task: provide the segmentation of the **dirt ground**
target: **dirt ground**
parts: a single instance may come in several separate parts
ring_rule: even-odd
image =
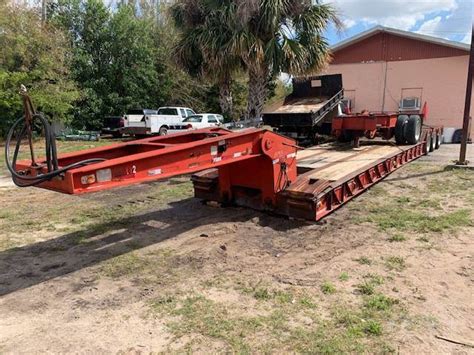
[[[455,344],[435,337],[440,336],[474,345],[473,300],[474,172],[444,169],[458,152],[459,146],[443,145],[440,150],[400,169],[376,186],[319,223],[290,220],[241,208],[221,208],[203,205],[192,197],[192,185],[184,178],[76,197],[30,188],[17,190],[4,177],[0,182],[0,353],[155,353],[210,352],[403,353],[438,353],[473,354],[473,346]],[[469,148],[470,159],[474,161],[473,147]]]

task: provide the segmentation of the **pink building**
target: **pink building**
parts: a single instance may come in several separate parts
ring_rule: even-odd
[[[470,45],[389,28],[378,26],[333,46],[333,59],[324,74],[342,74],[346,99],[350,99],[352,111],[359,112],[365,109],[372,111],[397,111],[403,98],[407,104],[415,102],[421,104],[428,102],[430,113],[427,124],[442,125],[446,128],[445,137],[447,141],[451,141],[454,131],[461,128],[462,124]],[[474,107],[471,107],[471,116],[474,111]]]

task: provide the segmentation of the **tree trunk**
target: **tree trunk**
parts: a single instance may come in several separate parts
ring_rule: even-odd
[[[233,100],[231,86],[231,82],[230,78],[226,78],[219,83],[219,102],[222,114],[233,119]]]
[[[254,124],[252,125],[257,125],[262,114],[264,106],[268,93],[268,87],[269,71],[268,67],[264,64],[260,64],[249,68],[248,101],[246,119],[250,120]]]

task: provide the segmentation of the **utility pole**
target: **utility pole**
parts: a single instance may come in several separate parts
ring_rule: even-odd
[[[467,165],[466,157],[467,147],[467,143],[470,131],[470,114],[472,91],[472,83],[474,67],[474,24],[472,28],[471,39],[471,43],[469,61],[468,68],[467,83],[466,92],[464,113],[461,146],[459,159],[456,165]]]
[[[41,21],[43,25],[46,23],[47,17],[47,0],[42,0],[41,5],[42,5],[41,12]]]

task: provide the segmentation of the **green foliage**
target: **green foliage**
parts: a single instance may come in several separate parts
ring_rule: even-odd
[[[342,281],[348,281],[349,279],[350,278],[348,273],[346,272],[342,272],[339,276],[339,280]]]
[[[131,6],[121,5],[114,13],[99,0],[89,0],[82,2],[75,0],[60,0],[56,6],[52,8],[51,23],[64,29],[68,34],[73,47],[72,74],[83,92],[74,115],[74,122],[77,127],[100,128],[104,116],[124,114],[129,108],[156,108],[166,102],[170,93],[170,85],[167,72],[166,55],[161,44],[157,43],[156,24],[150,19],[136,16]]]
[[[394,304],[398,303],[398,300],[388,297],[382,294],[377,294],[369,297],[365,300],[364,306],[370,309],[373,309],[379,311],[385,311],[390,309]]]
[[[366,281],[356,286],[356,290],[361,294],[367,295],[371,295],[374,294],[375,290],[375,288],[374,283],[373,283],[369,281]]]
[[[333,294],[337,291],[336,290],[335,286],[331,283],[327,281],[323,283],[320,288],[321,288],[321,291],[325,294]]]
[[[0,134],[4,134],[13,121],[22,115],[22,104],[18,93],[21,83],[26,86],[38,111],[42,111],[53,120],[68,122],[71,118],[70,112],[74,101],[78,98],[79,92],[74,82],[70,79],[67,53],[71,50],[63,33],[52,26],[42,26],[39,15],[34,9],[5,2],[0,2],[0,49],[0,109]]]

